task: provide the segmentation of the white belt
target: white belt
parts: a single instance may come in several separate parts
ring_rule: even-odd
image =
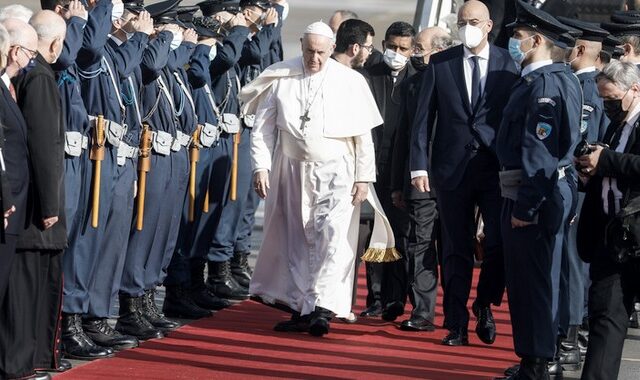
[[[114,147],[118,147],[123,138],[127,131],[127,125],[122,125],[112,120],[104,119],[105,123],[105,131],[106,140]],[[98,117],[93,116],[89,116],[89,120],[94,128]]]
[[[124,166],[126,162],[126,159],[131,158],[137,157],[139,153],[139,148],[131,146],[123,142],[120,142],[117,153],[117,162],[119,166]]]
[[[161,155],[168,156],[171,154],[171,148],[174,140],[171,134],[166,132],[160,131],[153,131],[152,134],[152,144],[153,150],[157,153]]]
[[[88,149],[89,139],[81,133],[76,131],[69,131],[65,133],[65,153],[70,156],[75,157],[79,157],[82,153],[82,149]]]
[[[186,147],[190,144],[191,140],[191,136],[183,133],[181,131],[177,131],[177,136],[174,140],[172,144],[171,148],[174,152],[178,152],[180,151],[182,147]]]

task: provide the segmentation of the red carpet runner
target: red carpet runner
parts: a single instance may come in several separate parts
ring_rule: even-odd
[[[392,323],[376,319],[360,318],[357,324],[348,325],[338,321],[331,323],[331,332],[323,338],[315,338],[305,334],[276,333],[271,329],[275,323],[288,318],[285,313],[252,301],[247,301],[181,328],[164,339],[146,342],[141,347],[119,353],[116,358],[100,360],[72,370],[56,378],[63,379],[226,379],[274,378],[301,379],[377,379],[410,378],[455,380],[460,379],[490,379],[501,374],[504,369],[518,361],[512,350],[511,329],[506,301],[494,312],[499,336],[491,347],[481,343],[473,331],[476,319],[471,315],[470,330],[470,346],[453,348],[442,346],[439,341],[447,334],[445,329],[430,333],[403,332],[397,328],[403,317]],[[366,289],[362,280],[358,294],[358,313],[365,302]],[[438,298],[436,325],[442,325],[441,293]]]

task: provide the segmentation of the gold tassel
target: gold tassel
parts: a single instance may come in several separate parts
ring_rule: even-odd
[[[362,256],[361,259],[366,262],[380,263],[389,262],[393,262],[398,260],[402,257],[399,252],[396,248],[368,248]]]

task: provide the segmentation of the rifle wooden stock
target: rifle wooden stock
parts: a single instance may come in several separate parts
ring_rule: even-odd
[[[199,161],[200,139],[200,135],[202,127],[201,125],[198,125],[192,136],[192,141],[190,149],[190,165],[189,188],[189,203],[188,218],[189,222],[194,222],[195,218],[195,211],[196,189],[196,176],[197,162]]]
[[[207,187],[207,190],[205,194],[205,198],[203,206],[203,211],[204,213],[208,213],[209,211],[209,190]]]
[[[230,201],[236,201],[237,199],[238,162],[238,153],[240,141],[240,131],[234,135],[233,140],[233,152],[231,172],[230,197]]]
[[[149,171],[151,166],[150,157],[152,142],[152,134],[148,125],[144,124],[143,126],[140,143],[140,156],[138,162],[138,168],[139,172],[138,181],[137,204],[137,211],[136,230],[141,231],[143,227],[146,186],[146,175]]]
[[[101,164],[104,159],[105,143],[104,119],[103,115],[99,115],[96,120],[96,123],[93,132],[92,145],[90,153],[90,158],[94,163],[94,169],[92,181],[92,210],[91,225],[93,228],[97,228],[99,224],[100,196],[101,176]]]

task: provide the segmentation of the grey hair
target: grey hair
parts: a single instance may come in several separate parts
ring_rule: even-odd
[[[11,4],[0,9],[0,21],[10,18],[15,18],[28,23],[33,15],[33,11],[29,8],[23,5],[19,4]]]
[[[4,69],[7,64],[7,57],[8,51],[10,47],[10,37],[8,32],[6,28],[0,23],[0,69]]]
[[[341,17],[343,22],[350,19],[359,19],[359,16],[354,12],[350,10],[338,10],[334,12],[341,15]]]
[[[19,45],[24,46],[31,42],[28,38],[33,35],[33,33],[28,33],[30,28],[32,30],[34,29],[27,23],[21,20],[13,18],[9,18],[1,21],[0,22],[6,29],[8,33],[9,37],[9,41],[10,45]]]
[[[66,34],[66,23],[63,18],[54,12],[49,10],[42,10],[34,15],[31,19],[30,24],[36,31],[39,40],[52,40],[56,38],[64,38]]]
[[[603,68],[603,70],[596,76],[596,80],[606,80],[612,83],[622,90],[627,91],[633,84],[640,83],[640,70],[634,63],[626,62],[622,62],[617,60],[613,60]]]
[[[445,50],[455,45],[455,42],[451,35],[440,35],[432,38],[431,44],[431,48],[435,50],[435,49],[440,50]]]

